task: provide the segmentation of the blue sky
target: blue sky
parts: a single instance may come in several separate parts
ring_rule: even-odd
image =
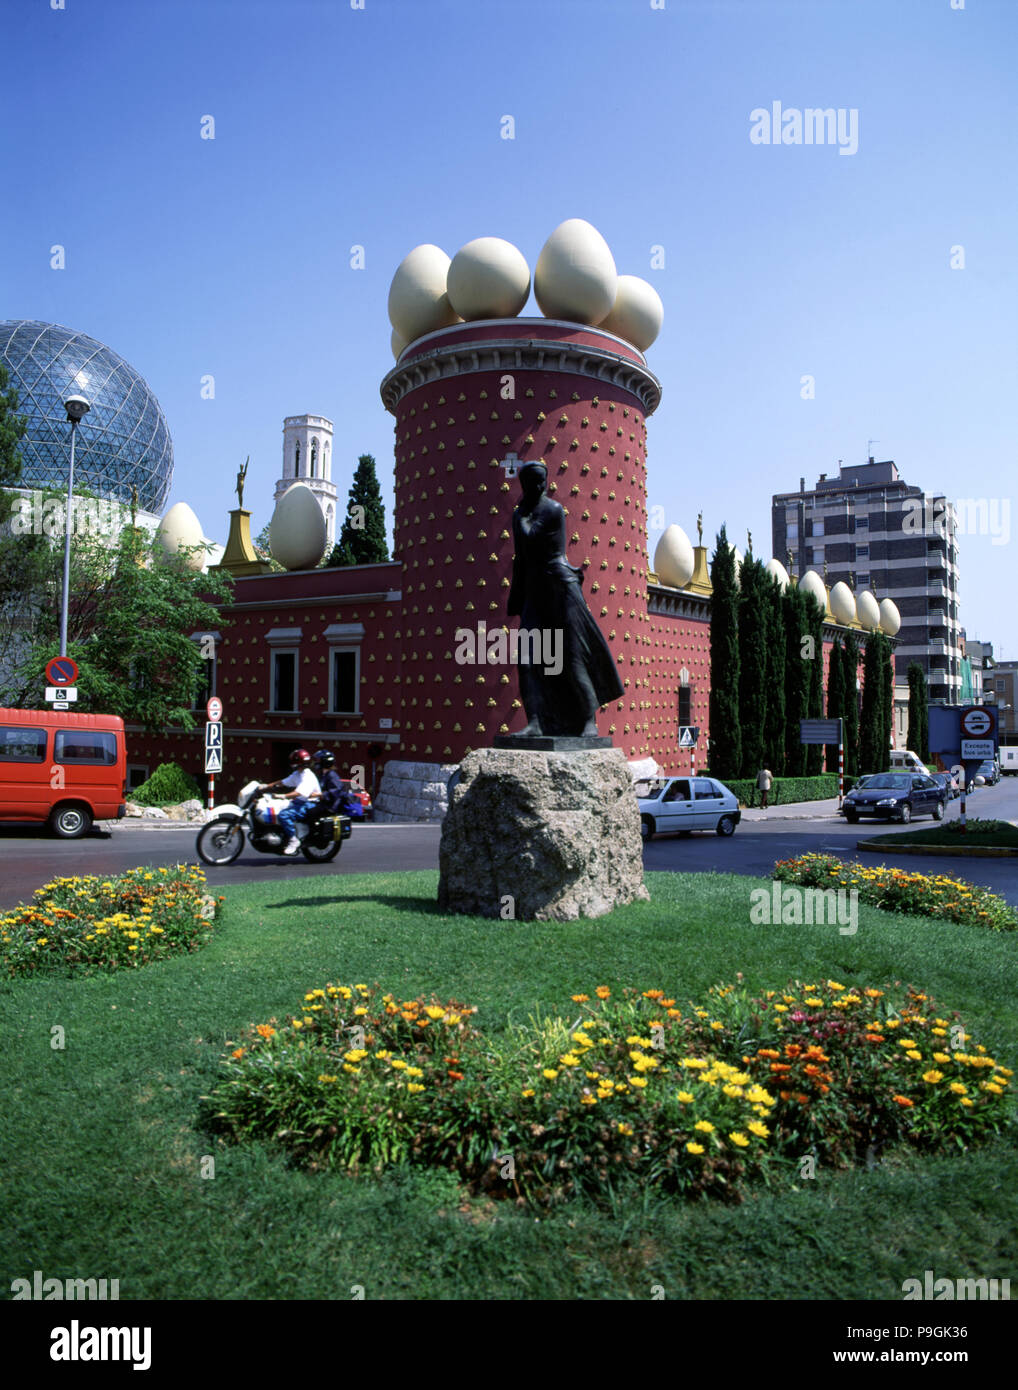
[[[416,243],[437,242],[451,255],[472,237],[497,234],[517,244],[533,266],[546,236],[566,217],[586,217],[608,239],[620,271],[648,277],[665,302],[665,327],[647,357],[665,392],[649,428],[650,502],[692,534],[700,508],[711,538],[723,520],[740,547],[751,527],[757,553],[770,556],[770,496],[865,457],[894,458],[907,480],[957,498],[1011,499],[1016,475],[1018,144],[1018,4],[1005,0],[851,0],[663,0],[459,0],[281,0],[64,0],[24,0],[5,8],[0,71],[6,212],[0,223],[0,316],[52,319],[106,341],[144,375],[161,402],[175,443],[173,501],[188,500],[208,533],[224,539],[236,467],[251,454],[246,498],[257,531],[270,517],[285,415],[316,411],[337,421],[333,475],[344,501],[358,453],[375,454],[391,523],[393,432],[377,390],[392,362],[385,300],[395,266]],[[962,622],[1003,656],[1018,657],[1014,602],[1014,539],[960,537]],[[750,111],[774,103],[858,111],[858,150],[750,143]],[[51,245],[66,246],[66,270],[50,269]],[[201,117],[215,116],[215,141],[200,139]],[[516,140],[500,139],[500,118],[514,116]],[[350,269],[351,246],[364,246],[365,269]],[[215,376],[215,400],[200,399],[204,375]],[[665,268],[649,268],[653,245],[665,248]],[[803,375],[815,377],[815,400],[800,396]],[[964,247],[965,269],[951,269],[953,246]]]

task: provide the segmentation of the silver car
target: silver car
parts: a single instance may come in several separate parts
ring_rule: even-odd
[[[675,832],[684,836],[695,830],[712,830],[723,836],[731,836],[742,817],[737,798],[724,784],[709,776],[659,778],[649,783],[637,783],[636,791],[641,820],[641,835],[645,841],[662,832]]]

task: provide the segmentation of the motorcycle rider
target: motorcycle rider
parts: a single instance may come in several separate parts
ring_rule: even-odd
[[[279,822],[289,836],[282,852],[287,855],[293,855],[299,852],[300,844],[295,827],[298,821],[305,820],[321,796],[321,787],[312,767],[312,757],[306,749],[300,748],[291,753],[289,761],[293,771],[286,777],[277,782],[261,785],[261,791],[285,796],[289,803],[279,814]]]
[[[321,805],[323,815],[347,815],[357,819],[363,815],[363,809],[360,803],[344,785],[343,781],[335,770],[335,756],[327,750],[317,750],[313,760],[315,769],[319,779],[322,791]]]

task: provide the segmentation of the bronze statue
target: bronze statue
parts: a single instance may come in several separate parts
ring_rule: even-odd
[[[249,463],[250,456],[248,456],[244,464],[238,471],[235,486],[238,498],[238,507],[243,508],[243,497],[244,485]]]
[[[790,578],[793,573],[794,556],[793,558],[793,549],[789,546],[786,551],[787,568]]]
[[[698,545],[702,547],[703,543],[703,514],[702,510],[698,514],[697,519],[698,541]]]
[[[525,463],[517,473],[523,496],[513,514],[514,559],[506,613],[520,617],[520,634],[530,636],[519,644],[519,691],[529,723],[515,737],[550,736],[597,737],[596,716],[599,707],[623,696],[623,687],[611,651],[581,592],[583,570],[570,565],[566,556],[565,512],[560,503],[546,496],[547,468],[541,463]]]
[[[751,530],[747,529],[747,555],[752,555],[752,539]]]

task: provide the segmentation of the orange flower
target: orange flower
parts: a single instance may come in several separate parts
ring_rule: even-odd
[[[789,1072],[791,1068],[789,1064],[774,1062],[770,1063],[770,1069],[773,1073],[780,1074]]]
[[[276,1030],[267,1024],[261,1024],[256,1027],[256,1031],[262,1038],[267,1039],[275,1035]]]
[[[244,1055],[245,1051],[244,1047],[239,1047],[230,1054],[234,1059],[238,1059]]]
[[[803,1050],[801,1046],[796,1044],[790,1044],[785,1046],[785,1055],[790,1058],[794,1059],[799,1057]]]
[[[464,1074],[454,1070],[448,1070],[447,1075],[452,1079],[458,1081],[464,1079]]]
[[[874,1043],[880,1043],[886,1040],[882,1034],[868,1033],[864,1035],[867,1040]]]
[[[795,1098],[800,1104],[807,1105],[810,1098],[806,1094],[802,1093],[798,1093]]]
[[[904,1108],[911,1108],[914,1106],[914,1102],[910,1099],[901,1095],[894,1095],[892,1098],[895,1103]]]
[[[782,1091],[779,1093],[781,1099],[785,1101],[790,1100],[793,1094],[789,1091]]]
[[[595,993],[599,999],[604,1000],[610,997],[610,990],[607,986],[601,985],[596,988]]]
[[[585,994],[578,994],[571,996],[573,1002],[581,1003],[588,1002],[589,996]]]
[[[777,1059],[781,1054],[776,1050],[768,1048],[758,1049],[758,1056]]]
[[[820,1068],[814,1064],[809,1064],[804,1067],[804,1071],[807,1076],[816,1077],[820,1075]]]

